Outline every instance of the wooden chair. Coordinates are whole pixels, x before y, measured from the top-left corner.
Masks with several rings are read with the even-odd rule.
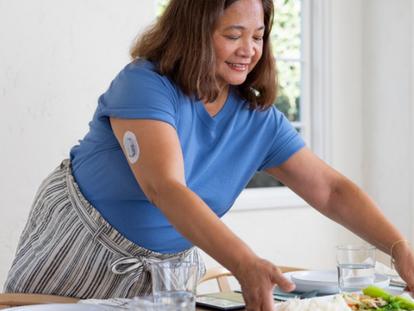
[[[41,304],[62,303],[75,303],[79,301],[79,299],[70,297],[59,296],[55,295],[31,294],[18,293],[0,293],[0,309],[4,309],[6,308],[27,305]]]
[[[232,276],[232,273],[223,267],[219,266],[221,267],[216,267],[208,269],[206,273],[199,283],[201,284],[201,283],[214,279],[217,281],[220,292],[230,292],[232,291],[228,280],[228,277]],[[282,273],[296,271],[301,271],[305,269],[295,267],[285,266],[278,266]]]
[[[281,271],[283,273],[297,271],[303,271],[308,269],[306,269],[296,267],[286,266],[278,266],[278,267]]]
[[[200,284],[213,279],[216,279],[220,292],[230,292],[232,291],[228,280],[228,277],[232,276],[232,273],[223,267],[220,266],[218,267],[211,268],[206,271],[206,273],[200,281]]]

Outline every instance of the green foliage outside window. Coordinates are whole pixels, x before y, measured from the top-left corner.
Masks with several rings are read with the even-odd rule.
[[[301,0],[275,0],[275,16],[273,30],[271,35],[272,39],[272,45],[275,55],[278,68],[279,78],[279,97],[275,105],[292,121],[300,121],[300,83],[301,79],[300,60],[301,55],[300,51],[301,47]]]
[[[159,17],[162,13],[167,5],[169,1],[170,0],[158,0],[156,14],[157,17]]]

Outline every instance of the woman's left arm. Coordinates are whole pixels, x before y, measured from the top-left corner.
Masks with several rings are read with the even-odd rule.
[[[266,171],[291,189],[309,203],[313,207],[326,216],[347,228],[362,238],[391,256],[391,249],[396,268],[400,275],[406,282],[411,291],[414,292],[414,255],[407,242],[396,242],[404,239],[401,233],[388,221],[372,199],[354,183],[325,163],[305,147],[296,153],[278,167],[270,168]]]

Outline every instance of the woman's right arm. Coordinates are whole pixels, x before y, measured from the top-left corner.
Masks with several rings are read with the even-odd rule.
[[[184,174],[184,166],[180,143],[175,129],[167,123],[161,121],[151,120],[123,119],[110,118],[111,124],[114,133],[128,159],[127,153],[123,141],[125,132],[129,131],[135,135],[139,148],[139,158],[135,161],[128,161],[131,169],[142,190],[150,201],[160,209],[174,227],[185,237],[231,271],[241,284],[244,297],[249,308],[256,310],[273,310],[273,299],[271,293],[274,283],[286,290],[292,290],[295,286],[285,279],[278,268],[269,262],[260,258],[217,217],[198,195],[186,186]]]

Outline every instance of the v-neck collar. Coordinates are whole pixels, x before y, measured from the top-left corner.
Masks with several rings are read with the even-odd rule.
[[[229,87],[228,94],[223,106],[214,116],[211,116],[206,109],[204,103],[200,100],[195,103],[197,113],[200,118],[208,127],[212,128],[216,126],[223,120],[230,117],[236,107],[235,100],[234,102],[233,96],[234,96],[232,87]]]

